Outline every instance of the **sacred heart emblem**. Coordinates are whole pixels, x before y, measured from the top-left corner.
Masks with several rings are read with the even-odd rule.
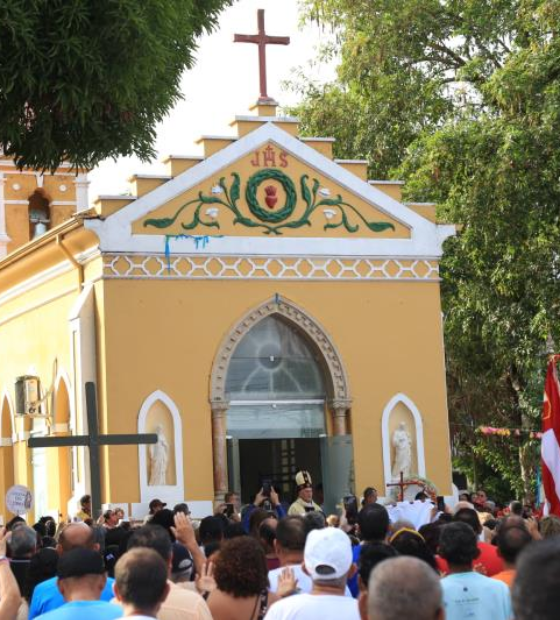
[[[265,195],[266,193],[265,201],[267,205],[272,210],[276,205],[278,201],[277,192],[277,187],[270,185],[265,188]]]

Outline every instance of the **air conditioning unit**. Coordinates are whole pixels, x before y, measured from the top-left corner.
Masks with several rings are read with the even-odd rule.
[[[39,417],[43,417],[47,415],[44,399],[41,399],[41,389],[39,377],[27,375],[16,378],[15,385],[15,401],[16,415],[22,416]]]

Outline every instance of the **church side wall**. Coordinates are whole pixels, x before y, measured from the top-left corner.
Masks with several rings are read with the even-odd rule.
[[[30,290],[0,304],[0,393],[5,389],[14,403],[14,382],[18,375],[33,374],[40,377],[43,393],[50,389],[58,372],[63,371],[71,376],[70,342],[67,316],[79,292],[74,271],[69,271],[43,284],[39,283]],[[32,455],[26,444],[33,422],[16,417],[15,426],[16,442],[14,446],[14,476],[16,484],[23,484],[33,489]],[[56,470],[51,465],[59,458],[55,451],[47,451],[47,468],[51,472]],[[4,495],[0,499],[0,513],[6,518],[4,499]],[[70,473],[59,471],[60,477],[66,477]],[[49,508],[58,509],[63,507],[49,505]]]
[[[209,380],[213,362],[223,338],[246,312],[277,294],[288,299],[306,311],[326,329],[339,351],[347,370],[353,402],[350,420],[354,441],[356,488],[359,493],[368,484],[384,489],[381,423],[384,408],[395,394],[402,393],[413,401],[423,417],[426,473],[444,495],[452,492],[439,284],[426,282],[309,282],[262,280],[214,281],[104,280],[106,368],[104,378],[104,404],[110,415],[105,419],[106,430],[112,433],[130,433],[136,430],[138,412],[145,398],[156,390],[163,390],[176,404],[182,416],[185,492],[188,500],[210,500],[213,496],[211,414],[209,402]],[[137,478],[138,450],[133,447],[108,448],[110,466],[107,502],[140,502]]]

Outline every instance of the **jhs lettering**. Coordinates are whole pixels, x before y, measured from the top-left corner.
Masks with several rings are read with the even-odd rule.
[[[250,163],[254,167],[275,167],[286,168],[288,165],[288,154],[284,151],[277,152],[275,148],[270,145],[263,149],[255,152],[253,158]]]

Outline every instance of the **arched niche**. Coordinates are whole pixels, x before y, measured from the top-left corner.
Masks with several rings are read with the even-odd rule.
[[[181,416],[177,407],[171,398],[161,390],[157,390],[148,396],[142,405],[138,418],[138,433],[156,433],[158,426],[161,426],[169,447],[169,454],[165,485],[150,485],[150,469],[149,446],[139,445],[139,474],[141,502],[148,502],[155,497],[177,502],[184,499],[183,449]]]
[[[51,214],[50,201],[48,196],[42,188],[38,188],[29,196],[28,201],[29,240],[31,240],[42,235],[50,228],[51,220]]]
[[[401,422],[405,423],[406,428],[412,439],[412,469],[411,474],[426,477],[423,426],[421,414],[412,400],[400,392],[389,401],[384,409],[382,419],[383,462],[385,485],[393,480],[392,471],[392,465],[394,461],[394,450],[391,439],[395,431]]]
[[[72,496],[73,488],[76,488],[77,464],[77,448],[63,447],[49,449],[46,456],[47,460],[49,498],[54,498],[54,502],[48,506],[49,511],[58,510],[64,519],[67,515],[63,513]],[[64,371],[60,371],[55,382],[55,390],[53,398],[53,425],[50,431],[59,436],[66,436],[70,434],[69,425],[71,414],[71,393],[69,379]]]
[[[72,401],[71,396],[72,392],[69,377],[65,371],[59,370],[55,383],[54,406],[52,422],[54,426],[53,431],[56,433],[62,433],[67,432],[70,428],[70,422],[72,418]]]
[[[7,490],[15,484],[14,459],[14,453],[13,444],[15,435],[13,429],[13,410],[8,395],[5,391],[0,398],[0,427],[1,431],[0,444],[0,513],[4,518],[5,523],[8,517],[5,506],[5,498]]]
[[[5,389],[0,396],[0,446],[11,446],[15,440],[14,423],[14,413],[11,401],[8,393]]]

